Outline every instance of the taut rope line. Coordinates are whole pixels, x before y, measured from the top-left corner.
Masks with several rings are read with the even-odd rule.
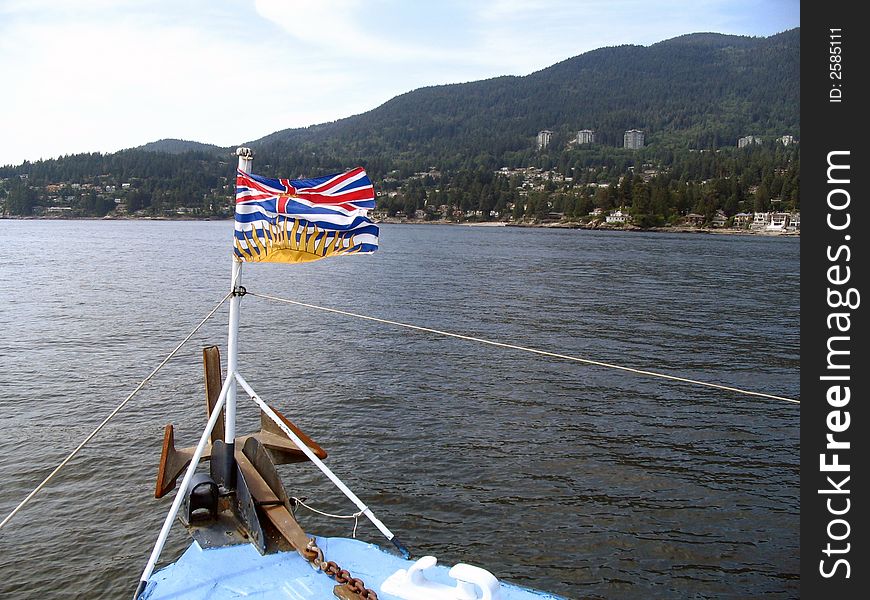
[[[222,305],[230,297],[231,292],[225,296],[163,360],[148,376],[143,379],[133,391],[96,427],[57,467],[6,516],[0,524],[0,529],[44,487],[90,440],[94,438],[109,421],[126,405],[181,348]]]
[[[288,299],[247,291],[247,295],[256,297],[361,319],[454,338],[551,357],[612,369],[685,383],[703,386],[748,395],[800,404],[800,400],[759,392],[671,375],[594,360],[556,353],[470,336],[394,321]]]

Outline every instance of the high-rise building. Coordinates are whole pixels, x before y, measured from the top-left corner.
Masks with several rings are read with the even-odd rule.
[[[789,135],[784,135],[779,138],[779,139],[782,144],[786,146],[787,146],[794,143],[795,141],[793,136]]]
[[[640,149],[644,147],[644,131],[636,129],[626,130],[624,137],[624,147],[628,149]]]
[[[553,132],[549,130],[543,130],[538,133],[537,138],[537,146],[539,150],[547,147],[552,139]]]
[[[758,144],[762,143],[762,139],[760,137],[756,136],[749,135],[749,136],[742,137],[738,139],[738,148],[742,148],[748,146],[752,144]]]
[[[591,144],[595,142],[595,134],[593,130],[585,129],[579,131],[577,135],[577,144]]]

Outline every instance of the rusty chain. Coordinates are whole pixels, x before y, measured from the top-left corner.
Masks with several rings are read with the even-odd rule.
[[[322,551],[317,545],[314,538],[309,538],[307,546],[301,553],[305,559],[309,561],[314,567],[320,570],[339,584],[362,600],[379,600],[376,592],[367,588],[365,584],[361,579],[353,577],[346,569],[341,568],[338,564],[333,561],[326,561]]]

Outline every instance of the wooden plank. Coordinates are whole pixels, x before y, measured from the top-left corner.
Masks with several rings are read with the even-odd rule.
[[[154,496],[157,498],[161,498],[169,491],[175,487],[175,482],[178,476],[176,460],[174,460],[176,452],[174,445],[174,429],[172,423],[165,426],[161,455],[158,467],[158,472]],[[184,462],[181,467],[183,469],[188,463]]]
[[[175,449],[174,428],[168,423],[165,427],[160,461],[158,467],[158,473],[155,491],[155,498],[161,498],[175,487],[177,478],[185,471],[189,464],[195,451],[195,447],[190,447],[179,449]],[[203,451],[201,461],[210,460],[212,447],[209,443]]]
[[[281,421],[302,440],[304,444],[308,446],[318,458],[322,460],[327,457],[327,452],[292,422],[273,406],[269,405]],[[271,433],[283,438],[287,439],[286,433],[267,415],[261,411],[261,432]]]
[[[256,503],[280,503],[278,496],[274,493],[254,466],[242,452],[236,450],[235,457],[238,465],[245,478],[249,490]]]
[[[282,505],[271,505],[262,507],[263,512],[284,538],[304,557],[309,538],[290,512]]]
[[[272,461],[276,464],[287,464],[307,461],[308,457],[285,435],[280,435],[262,431],[253,434],[237,437],[236,442],[237,447],[243,447],[249,438],[253,438],[259,441],[263,446],[269,450]]]
[[[309,538],[290,512],[271,489],[265,480],[259,473],[254,466],[241,451],[237,451],[235,455],[237,463],[244,477],[249,490],[252,496],[262,512],[275,527],[280,534],[304,557],[304,551],[307,547]]]
[[[214,407],[217,402],[223,383],[221,368],[220,350],[216,345],[203,348],[203,362],[207,405],[206,405],[208,417],[210,417]],[[210,435],[210,441],[224,440],[224,413],[223,408],[220,415]]]

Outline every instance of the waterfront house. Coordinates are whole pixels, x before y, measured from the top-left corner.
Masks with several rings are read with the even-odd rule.
[[[751,213],[741,212],[734,215],[734,226],[740,228],[749,228],[752,223],[753,219],[753,214]]]
[[[605,216],[606,223],[626,223],[629,219],[629,214],[625,213],[620,209],[618,209]]]
[[[695,213],[689,213],[685,218],[686,224],[690,226],[699,227],[704,224],[705,218],[703,215]]]
[[[750,226],[752,230],[753,229],[764,229],[768,225],[769,221],[769,212],[755,212],[753,218],[753,220]]]
[[[769,221],[765,228],[767,231],[785,231],[789,222],[789,213],[779,212],[769,213]]]

